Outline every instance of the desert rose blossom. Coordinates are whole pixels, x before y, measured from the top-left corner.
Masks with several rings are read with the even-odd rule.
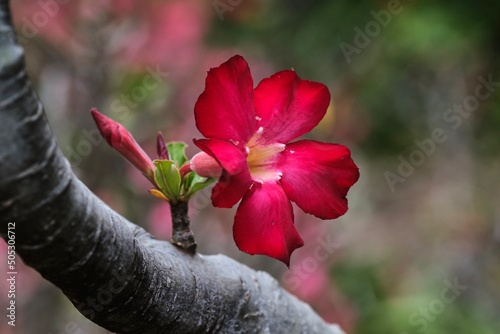
[[[308,140],[290,141],[311,131],[324,116],[330,101],[330,94],[326,86],[320,83],[300,79],[293,70],[281,71],[261,81],[257,87],[253,89],[253,80],[247,63],[242,56],[236,55],[220,66],[208,71],[205,89],[196,102],[195,109],[196,126],[206,138],[193,141],[203,151],[191,160],[191,169],[200,175],[210,177],[221,175],[212,192],[212,204],[217,207],[230,208],[241,200],[235,216],[233,235],[239,249],[250,254],[263,254],[280,260],[288,265],[292,252],[303,245],[303,241],[295,229],[291,200],[304,211],[322,219],[334,219],[344,214],[348,209],[346,196],[349,189],[359,178],[358,168],[351,158],[350,152],[345,146]]]
[[[126,130],[124,126],[100,113],[96,108],[92,108],[91,112],[98,129],[103,137],[110,146],[116,150],[139,170],[147,178],[155,185],[154,174],[155,166],[150,158],[138,144],[128,130]]]

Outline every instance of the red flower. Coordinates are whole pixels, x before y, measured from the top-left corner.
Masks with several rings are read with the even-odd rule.
[[[207,138],[193,141],[203,151],[218,162],[223,172],[212,192],[213,206],[230,208],[242,199],[236,213],[233,233],[235,241],[239,249],[250,254],[264,254],[280,260],[288,265],[291,253],[304,244],[295,228],[291,201],[295,202],[302,210],[323,219],[337,218],[347,211],[347,192],[359,177],[358,168],[351,159],[349,150],[345,146],[308,140],[288,142],[312,130],[323,117],[330,102],[330,95],[326,85],[301,79],[291,70],[281,71],[264,80],[253,90],[253,80],[247,62],[238,54],[219,67],[210,70],[207,75],[205,91],[201,94],[195,106],[196,127]],[[197,165],[192,163],[193,170],[197,171]]]

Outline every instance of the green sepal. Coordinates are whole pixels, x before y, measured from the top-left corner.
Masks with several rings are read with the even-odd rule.
[[[186,198],[189,199],[197,192],[205,188],[211,184],[217,179],[213,178],[210,178],[202,177],[198,175],[194,172],[192,172],[187,179],[186,182],[188,192],[187,193]]]
[[[188,160],[186,156],[185,152],[187,145],[186,143],[182,142],[169,142],[166,144],[169,155],[170,160],[174,161],[179,168],[183,166],[186,161]]]
[[[170,160],[154,160],[153,162],[156,167],[155,171],[154,176],[155,181],[160,189],[165,195],[170,200],[175,203],[178,199],[180,194],[181,178],[179,171],[174,162]]]

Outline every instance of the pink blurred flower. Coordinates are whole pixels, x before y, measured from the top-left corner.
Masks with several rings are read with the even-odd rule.
[[[120,10],[135,10],[134,14],[139,18],[138,23],[130,33],[125,35],[120,44],[118,56],[135,65],[141,67],[148,64],[160,64],[165,65],[168,71],[173,74],[189,72],[190,68],[197,62],[199,56],[202,52],[203,40],[209,25],[209,15],[204,5],[197,1],[187,0],[175,0],[162,2],[154,1],[139,2],[135,6],[122,0],[122,6]]]
[[[167,202],[162,202],[155,205],[152,209],[149,215],[149,222],[150,232],[156,237],[160,239],[168,239],[172,234],[172,224],[170,206]]]

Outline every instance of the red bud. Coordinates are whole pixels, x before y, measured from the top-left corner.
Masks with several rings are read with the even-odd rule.
[[[191,158],[190,166],[191,170],[200,176],[204,177],[208,177],[219,178],[221,175],[223,170],[220,164],[213,158],[204,152],[199,152]]]
[[[158,159],[164,160],[168,160],[169,158],[168,151],[162,134],[161,131],[159,131],[157,137],[157,151]]]
[[[122,125],[100,113],[96,108],[92,108],[90,111],[99,131],[108,144],[122,155],[126,159],[130,162],[139,170],[154,184],[154,172],[155,166],[150,158],[138,144],[133,137]]]

